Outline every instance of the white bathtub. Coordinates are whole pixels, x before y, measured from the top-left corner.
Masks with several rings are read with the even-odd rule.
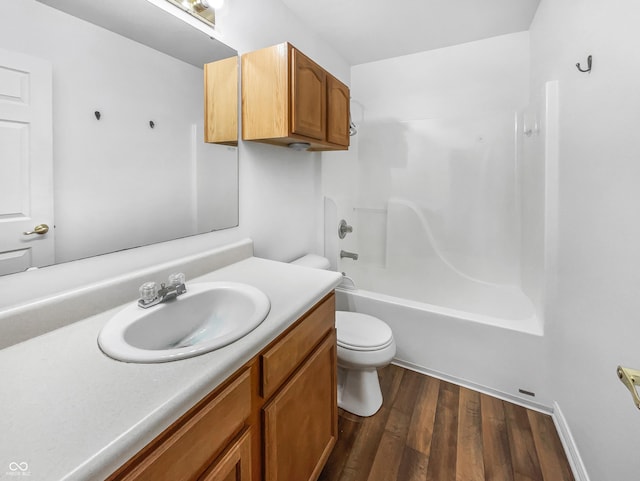
[[[391,326],[398,346],[394,363],[428,374],[491,394],[507,400],[521,403],[546,411],[550,411],[551,399],[547,398],[544,391],[547,366],[541,326],[535,317],[521,320],[507,320],[472,314],[358,289],[352,290],[336,289],[337,309],[365,313],[380,318]],[[520,390],[536,393],[535,397],[522,394]]]

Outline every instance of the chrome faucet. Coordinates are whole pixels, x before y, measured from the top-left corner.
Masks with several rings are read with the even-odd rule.
[[[340,252],[340,258],[350,258],[354,260],[354,261],[358,260],[358,254],[342,250]]]
[[[186,292],[185,277],[183,273],[174,273],[169,276],[168,281],[168,287],[165,283],[161,283],[159,290],[156,282],[153,281],[144,283],[139,289],[140,297],[138,300],[138,306],[142,308],[148,308],[167,301],[185,293]]]

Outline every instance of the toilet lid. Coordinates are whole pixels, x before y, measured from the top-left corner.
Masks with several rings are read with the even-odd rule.
[[[337,344],[342,347],[353,350],[363,351],[368,350],[376,350],[385,348],[393,342],[392,332],[389,326],[378,318],[366,314],[343,311],[336,311]]]

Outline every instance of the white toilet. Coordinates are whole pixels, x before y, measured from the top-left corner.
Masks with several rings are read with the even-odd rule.
[[[379,410],[382,404],[382,396],[376,368],[388,365],[396,354],[396,345],[390,328],[384,321],[372,316],[355,312],[341,311],[336,311],[338,374],[338,405],[346,411],[361,416],[371,416]],[[330,264],[327,258],[310,254],[295,260],[291,264],[322,269],[330,269]]]

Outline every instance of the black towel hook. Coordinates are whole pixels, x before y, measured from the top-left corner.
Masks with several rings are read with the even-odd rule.
[[[579,71],[585,73],[590,73],[590,72],[592,69],[592,55],[589,55],[587,59],[587,68],[585,69],[581,68],[581,67],[580,63],[576,63],[576,66]]]

